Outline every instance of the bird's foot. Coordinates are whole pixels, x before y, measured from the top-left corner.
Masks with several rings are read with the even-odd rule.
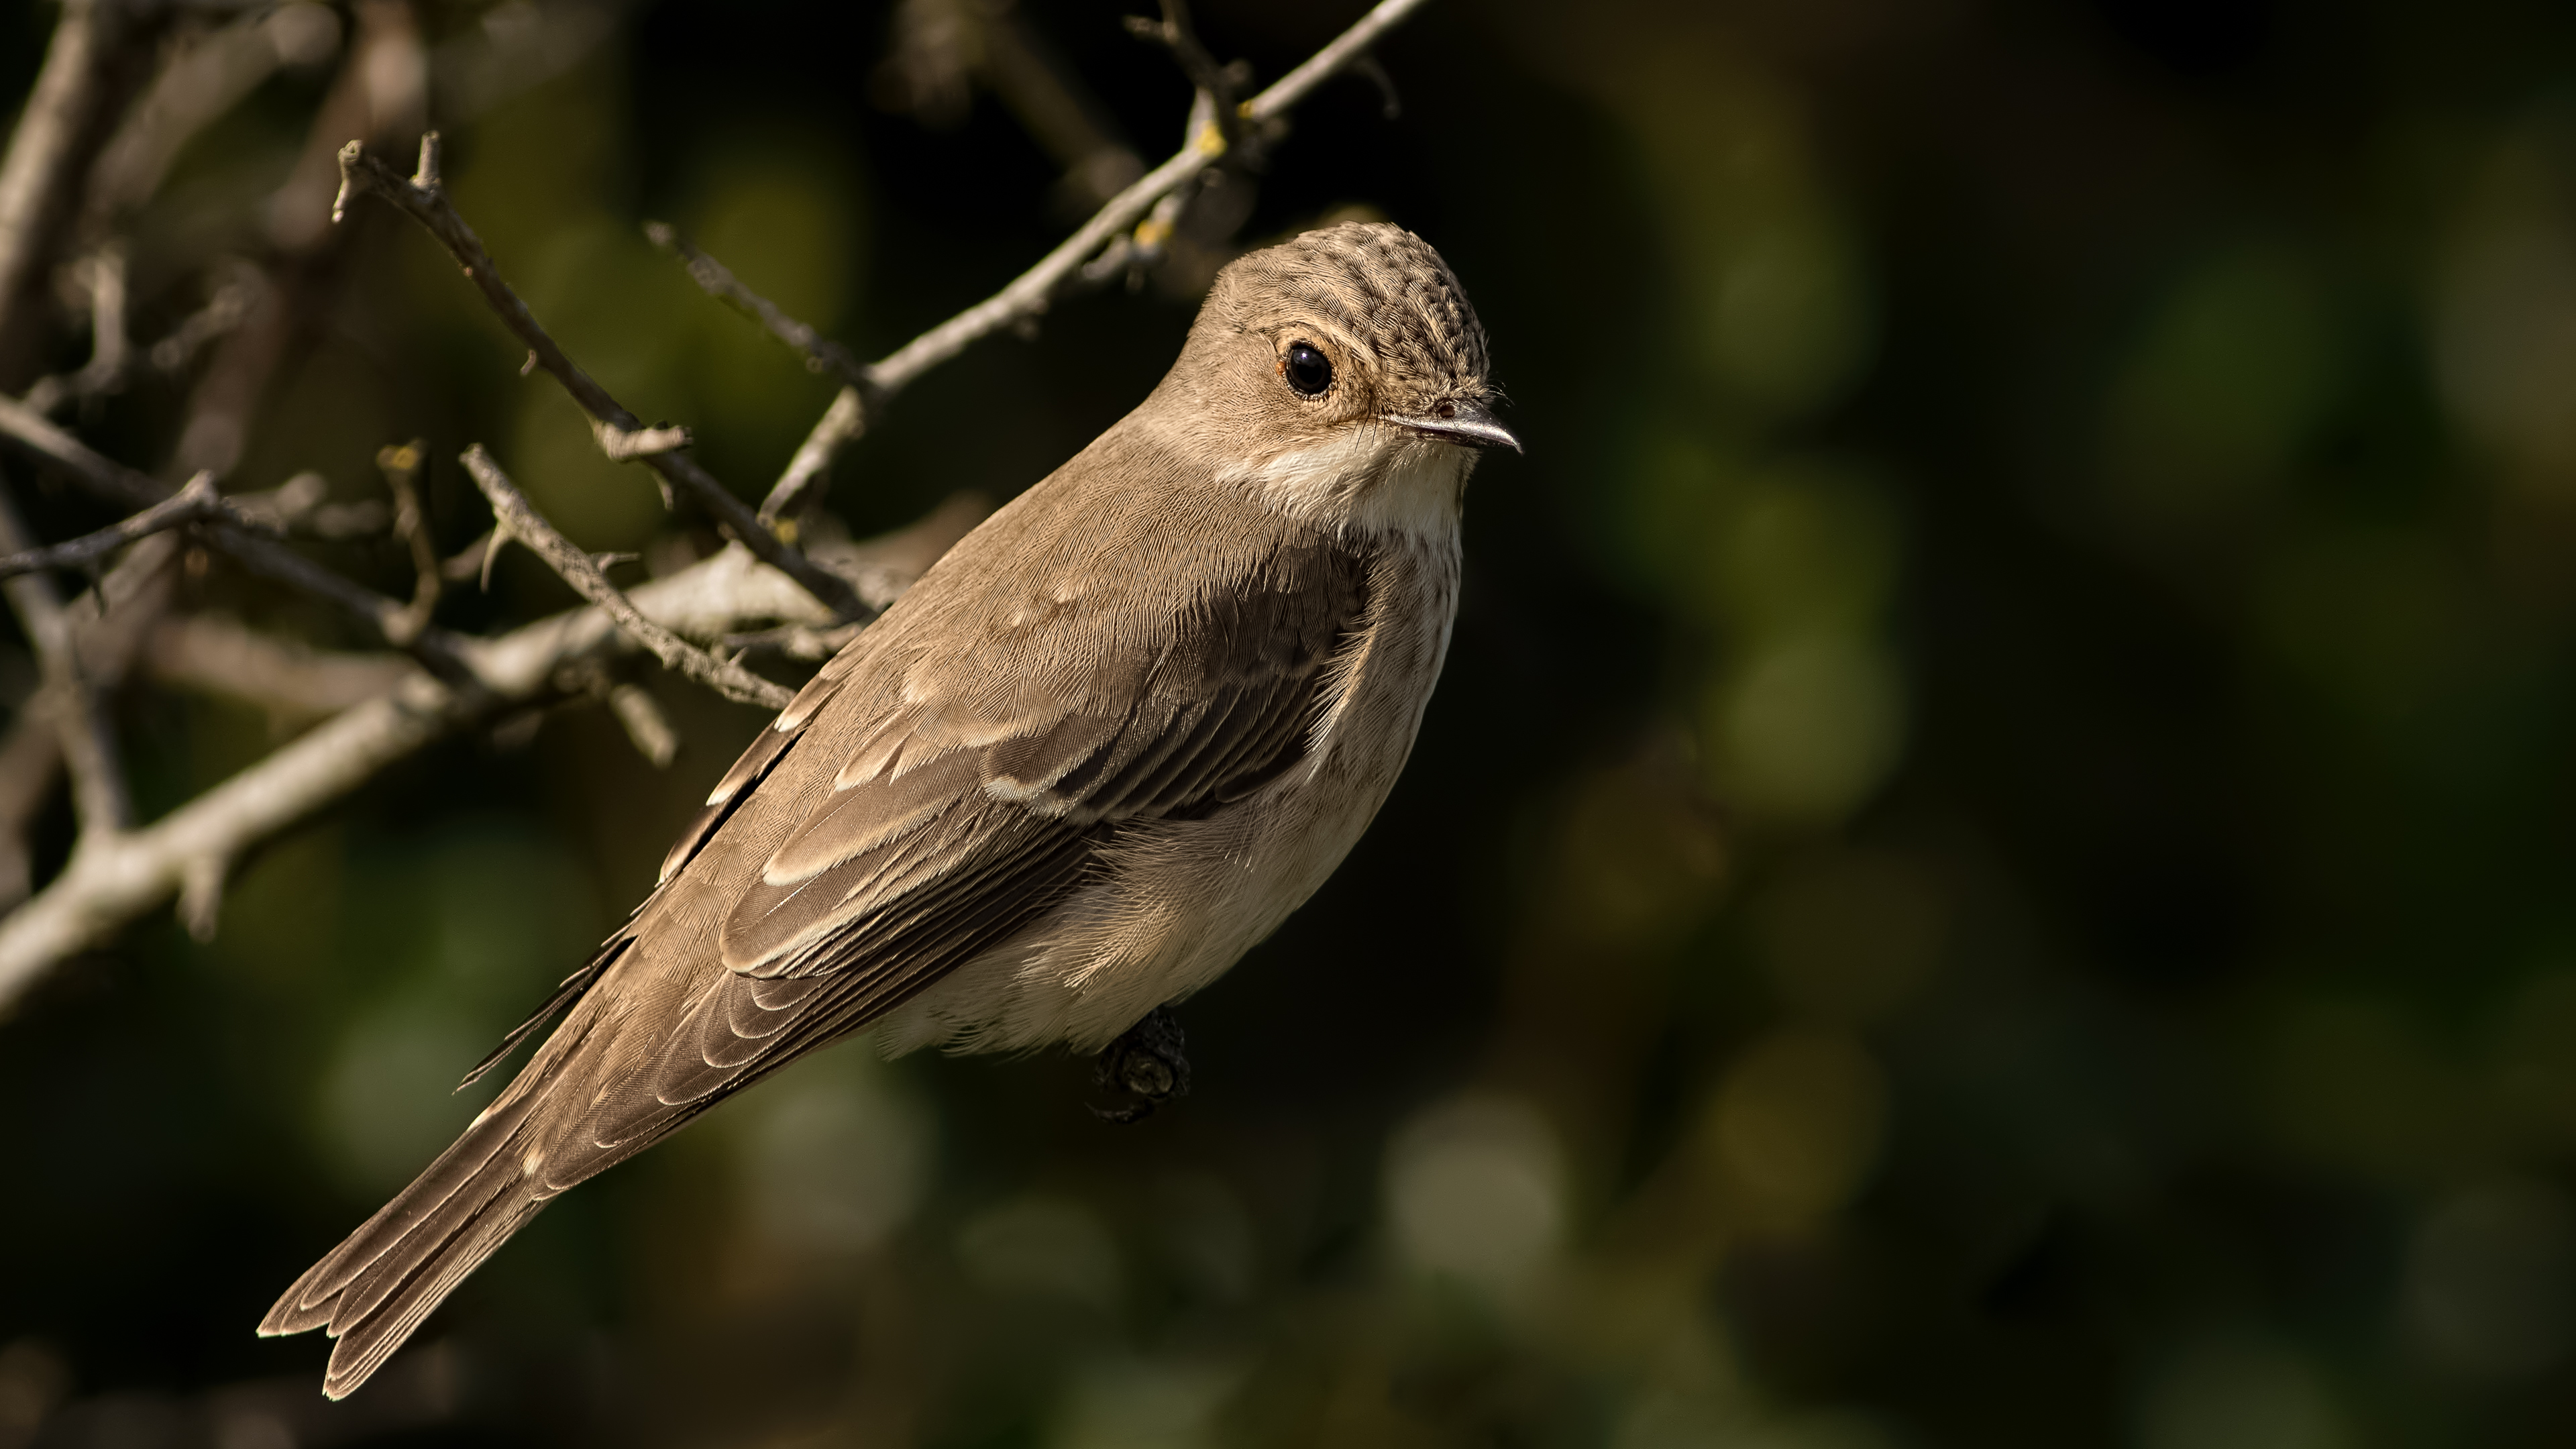
[[[1130,1100],[1118,1108],[1091,1107],[1094,1114],[1107,1121],[1124,1124],[1142,1120],[1165,1102],[1188,1093],[1191,1071],[1184,1053],[1186,1039],[1170,1009],[1158,1006],[1102,1051],[1095,1060],[1095,1085],[1125,1093]]]

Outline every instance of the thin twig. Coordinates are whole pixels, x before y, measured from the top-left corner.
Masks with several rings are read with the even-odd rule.
[[[530,505],[479,443],[464,453],[462,463],[494,509],[496,527],[530,548],[582,595],[607,612],[626,631],[669,668],[736,701],[783,710],[794,692],[697,648],[648,619],[606,577],[590,555],[570,543]]]
[[[764,499],[756,515],[763,523],[776,528],[793,528],[798,515],[818,497],[834,456],[864,434],[869,411],[865,393],[857,385],[845,385],[801,444],[781,476]]]
[[[10,578],[0,586],[38,658],[44,678],[42,707],[53,715],[60,733],[60,748],[72,778],[74,804],[80,826],[79,849],[89,849],[125,830],[131,819],[129,798],[117,760],[112,732],[100,702],[78,660],[73,628],[52,581],[36,572]],[[5,496],[0,496],[0,547],[24,553],[32,537]]]
[[[668,223],[649,221],[643,230],[651,244],[680,258],[692,278],[705,292],[759,322],[772,336],[803,355],[810,372],[834,371],[850,384],[863,389],[869,385],[864,368],[850,352],[745,285],[721,262],[697,248]]]
[[[563,352],[501,275],[476,234],[448,202],[438,178],[439,137],[435,131],[423,136],[419,171],[409,179],[353,141],[340,152],[341,189],[332,211],[337,220],[352,196],[371,193],[395,205],[428,229],[472,279],[492,310],[595,423],[603,448],[618,457],[619,435],[648,435],[651,431]],[[699,501],[763,559],[791,575],[844,617],[859,617],[866,609],[846,581],[818,566],[760,522],[756,514],[683,453],[661,450],[640,454],[649,468]]]
[[[879,405],[927,371],[952,358],[977,341],[1043,314],[1061,288],[1099,251],[1146,217],[1166,195],[1194,182],[1201,171],[1228,151],[1224,128],[1213,123],[1194,130],[1180,151],[1112,198],[1068,238],[998,292],[932,328],[864,370],[869,389],[845,388],[808,436],[761,508],[761,516],[773,520],[792,511],[820,478],[835,453],[864,434],[870,404]],[[1383,0],[1346,31],[1271,86],[1236,108],[1248,134],[1255,137],[1329,78],[1355,63],[1390,29],[1412,15],[1426,0]]]
[[[41,571],[81,567],[148,535],[226,517],[236,517],[216,492],[212,474],[201,472],[177,495],[108,527],[58,545],[27,550],[0,558],[0,579]]]
[[[7,435],[68,469],[86,488],[110,502],[133,508],[147,508],[166,499],[170,491],[162,483],[101,455],[46,418],[15,399],[0,396],[0,435]]]

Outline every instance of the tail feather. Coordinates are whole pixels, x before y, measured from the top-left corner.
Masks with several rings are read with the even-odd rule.
[[[505,1165],[500,1172],[488,1171],[464,1189],[446,1197],[419,1226],[373,1260],[337,1294],[330,1327],[334,1337],[345,1337],[372,1319],[387,1302],[406,1292],[418,1278],[435,1273],[437,1266],[474,1242],[474,1230],[498,1202],[515,1194],[525,1197],[515,1165]]]
[[[519,1148],[544,1092],[537,1090],[495,1106],[410,1185],[286,1291],[258,1326],[263,1337],[323,1328],[337,1340],[324,1389],[335,1400],[355,1389],[404,1341],[428,1312],[542,1206],[541,1189],[522,1172]]]
[[[332,1326],[336,1342],[326,1370],[324,1394],[333,1400],[342,1399],[359,1387],[409,1338],[423,1320],[457,1285],[543,1207],[543,1202],[503,1190],[462,1220],[441,1243],[441,1251],[354,1322]]]

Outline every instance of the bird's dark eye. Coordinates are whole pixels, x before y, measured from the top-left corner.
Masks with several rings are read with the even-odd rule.
[[[1306,397],[1318,396],[1329,388],[1332,378],[1332,364],[1321,351],[1311,343],[1297,342],[1289,348],[1282,363],[1283,376],[1294,391]]]

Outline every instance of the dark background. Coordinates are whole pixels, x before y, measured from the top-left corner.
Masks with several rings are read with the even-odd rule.
[[[687,750],[656,775],[596,711],[429,751],[273,846],[236,884],[210,946],[158,918],[60,972],[0,1030],[0,1443],[1162,1445],[2037,1446],[2258,1449],[2562,1444],[2576,1421],[2576,777],[2576,12],[2543,3],[1434,3],[1381,50],[1403,110],[1346,76],[1297,112],[1236,244],[1364,207],[1432,239],[1476,299],[1528,456],[1487,459],[1470,493],[1467,591],[1448,670],[1407,776],[1370,835],[1311,906],[1186,1009],[1195,1092],[1139,1127],[1096,1122],[1084,1062],[826,1056],[558,1204],[466,1285],[374,1387],[325,1409],[321,1341],[250,1335],[272,1296],[423,1164],[476,1109],[446,1087],[647,889],[666,841],[760,719],[662,682]],[[832,393],[638,234],[667,217],[788,309],[874,356],[1006,282],[1079,217],[1056,164],[988,94],[945,129],[884,106],[885,9],[734,2],[640,6],[576,65],[449,129],[453,195],[557,336],[641,415],[692,423],[713,472],[756,494]],[[586,547],[642,548],[669,526],[644,475],[610,466],[421,233],[370,208],[334,310],[280,375],[234,487],[318,467],[345,498],[373,496],[378,445],[427,437],[436,525],[451,548],[485,526],[454,455],[483,440]],[[1174,354],[1194,299],[1162,284],[1082,296],[928,377],[838,469],[830,506],[861,535],[900,526],[959,488],[1008,497],[1139,400]],[[213,224],[286,174],[323,79],[284,73],[194,144],[166,192],[169,236]],[[1102,3],[1019,11],[1151,162],[1176,142],[1188,87]],[[269,748],[272,727],[236,706],[138,689],[120,715],[145,811],[170,808]],[[1275,78],[1357,9],[1207,2],[1209,44]],[[143,389],[82,420],[123,458],[161,458],[174,401]],[[570,595],[518,554],[459,627],[534,618]],[[0,4],[0,86],[23,95],[54,10]],[[432,40],[485,23],[477,6],[424,5]],[[402,582],[393,548],[336,560]],[[95,519],[49,494],[48,532]]]

